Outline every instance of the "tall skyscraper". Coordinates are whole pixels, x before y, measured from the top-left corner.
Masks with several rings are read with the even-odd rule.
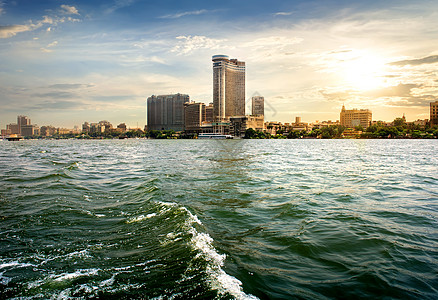
[[[161,95],[157,96],[153,95],[147,99],[147,125],[149,130],[165,130],[184,131],[184,103],[189,103],[189,95],[179,94],[167,95]]]
[[[245,116],[245,62],[238,61],[237,59],[229,59],[229,57],[225,55],[215,55],[212,57],[213,65],[213,116],[216,121],[222,121],[227,120],[232,116]]]
[[[430,124],[431,126],[438,125],[438,101],[435,101],[430,103]]]
[[[255,96],[253,97],[252,98],[252,115],[255,116],[264,116],[264,97],[260,96]]]
[[[370,110],[366,109],[362,109],[358,110],[359,109],[346,110],[344,104],[343,106],[340,113],[340,125],[350,128],[361,125],[364,129],[370,126],[372,119],[372,113]]]

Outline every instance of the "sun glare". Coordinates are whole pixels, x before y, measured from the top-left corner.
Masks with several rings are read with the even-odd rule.
[[[360,56],[344,61],[342,68],[343,69],[342,74],[343,79],[347,85],[351,88],[362,91],[370,90],[380,88],[385,84],[384,71],[384,67],[385,65],[383,59],[375,56],[368,55],[366,56]]]

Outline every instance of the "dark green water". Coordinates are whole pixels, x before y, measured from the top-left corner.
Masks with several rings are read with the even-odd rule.
[[[438,299],[438,142],[433,140],[231,140],[223,141],[177,140],[134,140],[88,141],[38,141],[0,142],[0,298],[33,299],[252,299]]]

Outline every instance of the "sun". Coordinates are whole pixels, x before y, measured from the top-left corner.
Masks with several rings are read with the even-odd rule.
[[[345,60],[341,64],[341,76],[346,85],[353,89],[360,91],[364,91],[376,89],[383,87],[385,83],[385,63],[383,58],[377,56],[366,54],[368,55],[358,55]]]
[[[383,60],[377,57],[369,56],[365,56],[354,59],[347,63],[344,70],[344,77],[347,84],[351,85],[351,87],[356,89],[360,91],[364,91],[379,88],[384,85],[384,65]]]

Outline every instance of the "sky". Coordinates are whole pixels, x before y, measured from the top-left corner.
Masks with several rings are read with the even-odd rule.
[[[130,127],[143,127],[146,122],[146,98],[152,95],[179,93],[188,94],[193,101],[207,103],[212,102],[212,55],[223,54],[246,62],[246,95],[248,106],[253,95],[265,96],[265,120],[292,123],[298,115],[305,122],[339,119],[339,113],[343,104],[348,109],[371,109],[374,120],[390,121],[405,114],[408,121],[429,118],[429,103],[438,100],[438,0],[395,1],[273,0],[172,1],[112,0],[85,1],[81,0],[36,0],[14,1],[0,0],[0,129],[16,121],[17,115],[28,115],[33,124],[72,128],[86,122],[110,121],[114,126],[124,122]]]

